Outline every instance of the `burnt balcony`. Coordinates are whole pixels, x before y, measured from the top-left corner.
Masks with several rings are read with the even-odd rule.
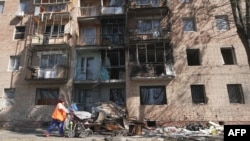
[[[130,65],[130,77],[135,80],[138,79],[166,79],[173,78],[175,77],[175,73],[173,67],[173,65],[171,64],[157,63],[159,64],[150,64],[134,65]]]
[[[94,70],[90,71],[88,70],[84,70],[80,68],[77,68],[76,70],[76,74],[74,79],[75,83],[97,83],[95,82],[107,83],[124,82],[125,80],[125,67],[103,67],[99,70]]]
[[[105,46],[120,45],[124,45],[124,34],[120,33],[117,33],[113,34],[108,34],[98,35],[100,36],[96,35],[97,36],[91,35],[93,36],[86,34],[87,35],[83,35],[79,38],[78,42],[78,45],[87,46],[94,46],[98,45]]]
[[[131,29],[129,32],[130,41],[146,40],[167,39],[171,38],[170,37],[170,33],[169,30],[165,29],[161,29],[146,31],[141,31],[138,29]]]

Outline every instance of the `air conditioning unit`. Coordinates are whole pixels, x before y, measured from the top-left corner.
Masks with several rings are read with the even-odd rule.
[[[24,11],[19,11],[17,12],[16,13],[16,17],[24,17]]]

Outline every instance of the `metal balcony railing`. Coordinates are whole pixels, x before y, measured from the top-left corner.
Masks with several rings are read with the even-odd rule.
[[[107,81],[109,82],[113,80],[125,80],[125,67],[108,67],[108,68],[103,67],[99,70],[94,70],[88,71],[78,68],[76,70],[75,81],[100,81],[104,82]]]
[[[67,79],[67,75],[68,71],[67,67],[63,66],[59,66],[49,67],[45,68],[47,67],[42,67],[42,68],[38,66],[31,66],[27,67],[27,72],[25,78],[27,80],[57,80],[55,79],[59,80],[61,79],[63,80]]]
[[[70,2],[70,0],[34,0],[33,3],[33,4],[37,5],[46,4],[57,4]]]
[[[78,41],[78,45],[101,45],[105,46],[112,45],[123,45],[124,43],[124,34],[122,33],[115,33],[113,34],[105,34],[93,36],[89,35],[81,35],[81,36]]]
[[[91,17],[105,15],[111,15],[124,14],[124,6],[106,6],[102,7],[98,6],[94,6],[90,7],[79,7],[78,16],[79,17]]]

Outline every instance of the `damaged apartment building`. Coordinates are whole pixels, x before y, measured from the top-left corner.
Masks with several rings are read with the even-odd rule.
[[[84,111],[94,112],[95,107],[104,102],[112,102],[126,109],[127,117],[142,121],[149,120],[161,124],[167,123],[219,121],[230,122],[249,122],[250,86],[250,75],[246,52],[237,34],[233,19],[229,0],[110,0],[0,0],[0,38],[1,64],[0,73],[1,80],[0,85],[1,92],[0,97],[0,125],[6,127],[18,125],[40,126],[51,120],[51,114],[58,99],[64,97],[69,105],[75,102],[79,110]]]

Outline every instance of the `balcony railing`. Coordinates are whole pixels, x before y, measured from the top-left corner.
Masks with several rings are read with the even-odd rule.
[[[130,39],[131,40],[145,40],[160,39],[168,39],[170,37],[170,33],[169,30],[163,29],[165,30],[155,30],[147,31],[143,32],[137,29],[132,29],[129,31]]]
[[[31,44],[34,45],[47,45],[52,44],[50,45],[57,44],[65,44],[69,43],[67,41],[68,36],[67,38],[68,35],[66,33],[65,36],[62,32],[62,34],[58,34],[57,36],[50,36],[45,34],[35,35],[32,36]]]
[[[128,5],[130,9],[131,8],[142,8],[157,7],[161,7],[166,6],[167,3],[165,2],[168,0],[130,0]]]
[[[33,4],[37,5],[44,4],[53,4],[66,3],[71,1],[69,0],[34,0],[33,3]]]
[[[135,78],[146,78],[144,79],[153,78],[164,78],[173,77],[175,76],[175,72],[172,64],[159,63],[157,64],[153,64],[135,65],[130,65],[130,77]]]
[[[90,7],[80,7],[78,13],[78,17],[91,17],[105,15],[111,15],[124,14],[124,7],[122,6],[111,6],[105,7],[94,6]]]
[[[27,72],[25,78],[27,80],[59,80],[63,79],[63,80],[67,79],[67,75],[68,71],[66,67],[61,66],[57,66],[50,68],[42,68],[38,66],[32,66],[27,68]]]
[[[85,36],[86,35],[81,35],[81,36],[78,41],[78,45],[101,45],[105,46],[112,45],[123,45],[124,43],[124,34],[120,33],[121,34],[117,33],[114,33],[116,34],[107,34],[92,36],[87,35]]]
[[[75,81],[92,81],[109,82],[115,82],[119,80],[125,80],[125,67],[109,67],[107,68],[103,67],[99,70],[94,70],[87,72],[81,69],[76,69]]]

